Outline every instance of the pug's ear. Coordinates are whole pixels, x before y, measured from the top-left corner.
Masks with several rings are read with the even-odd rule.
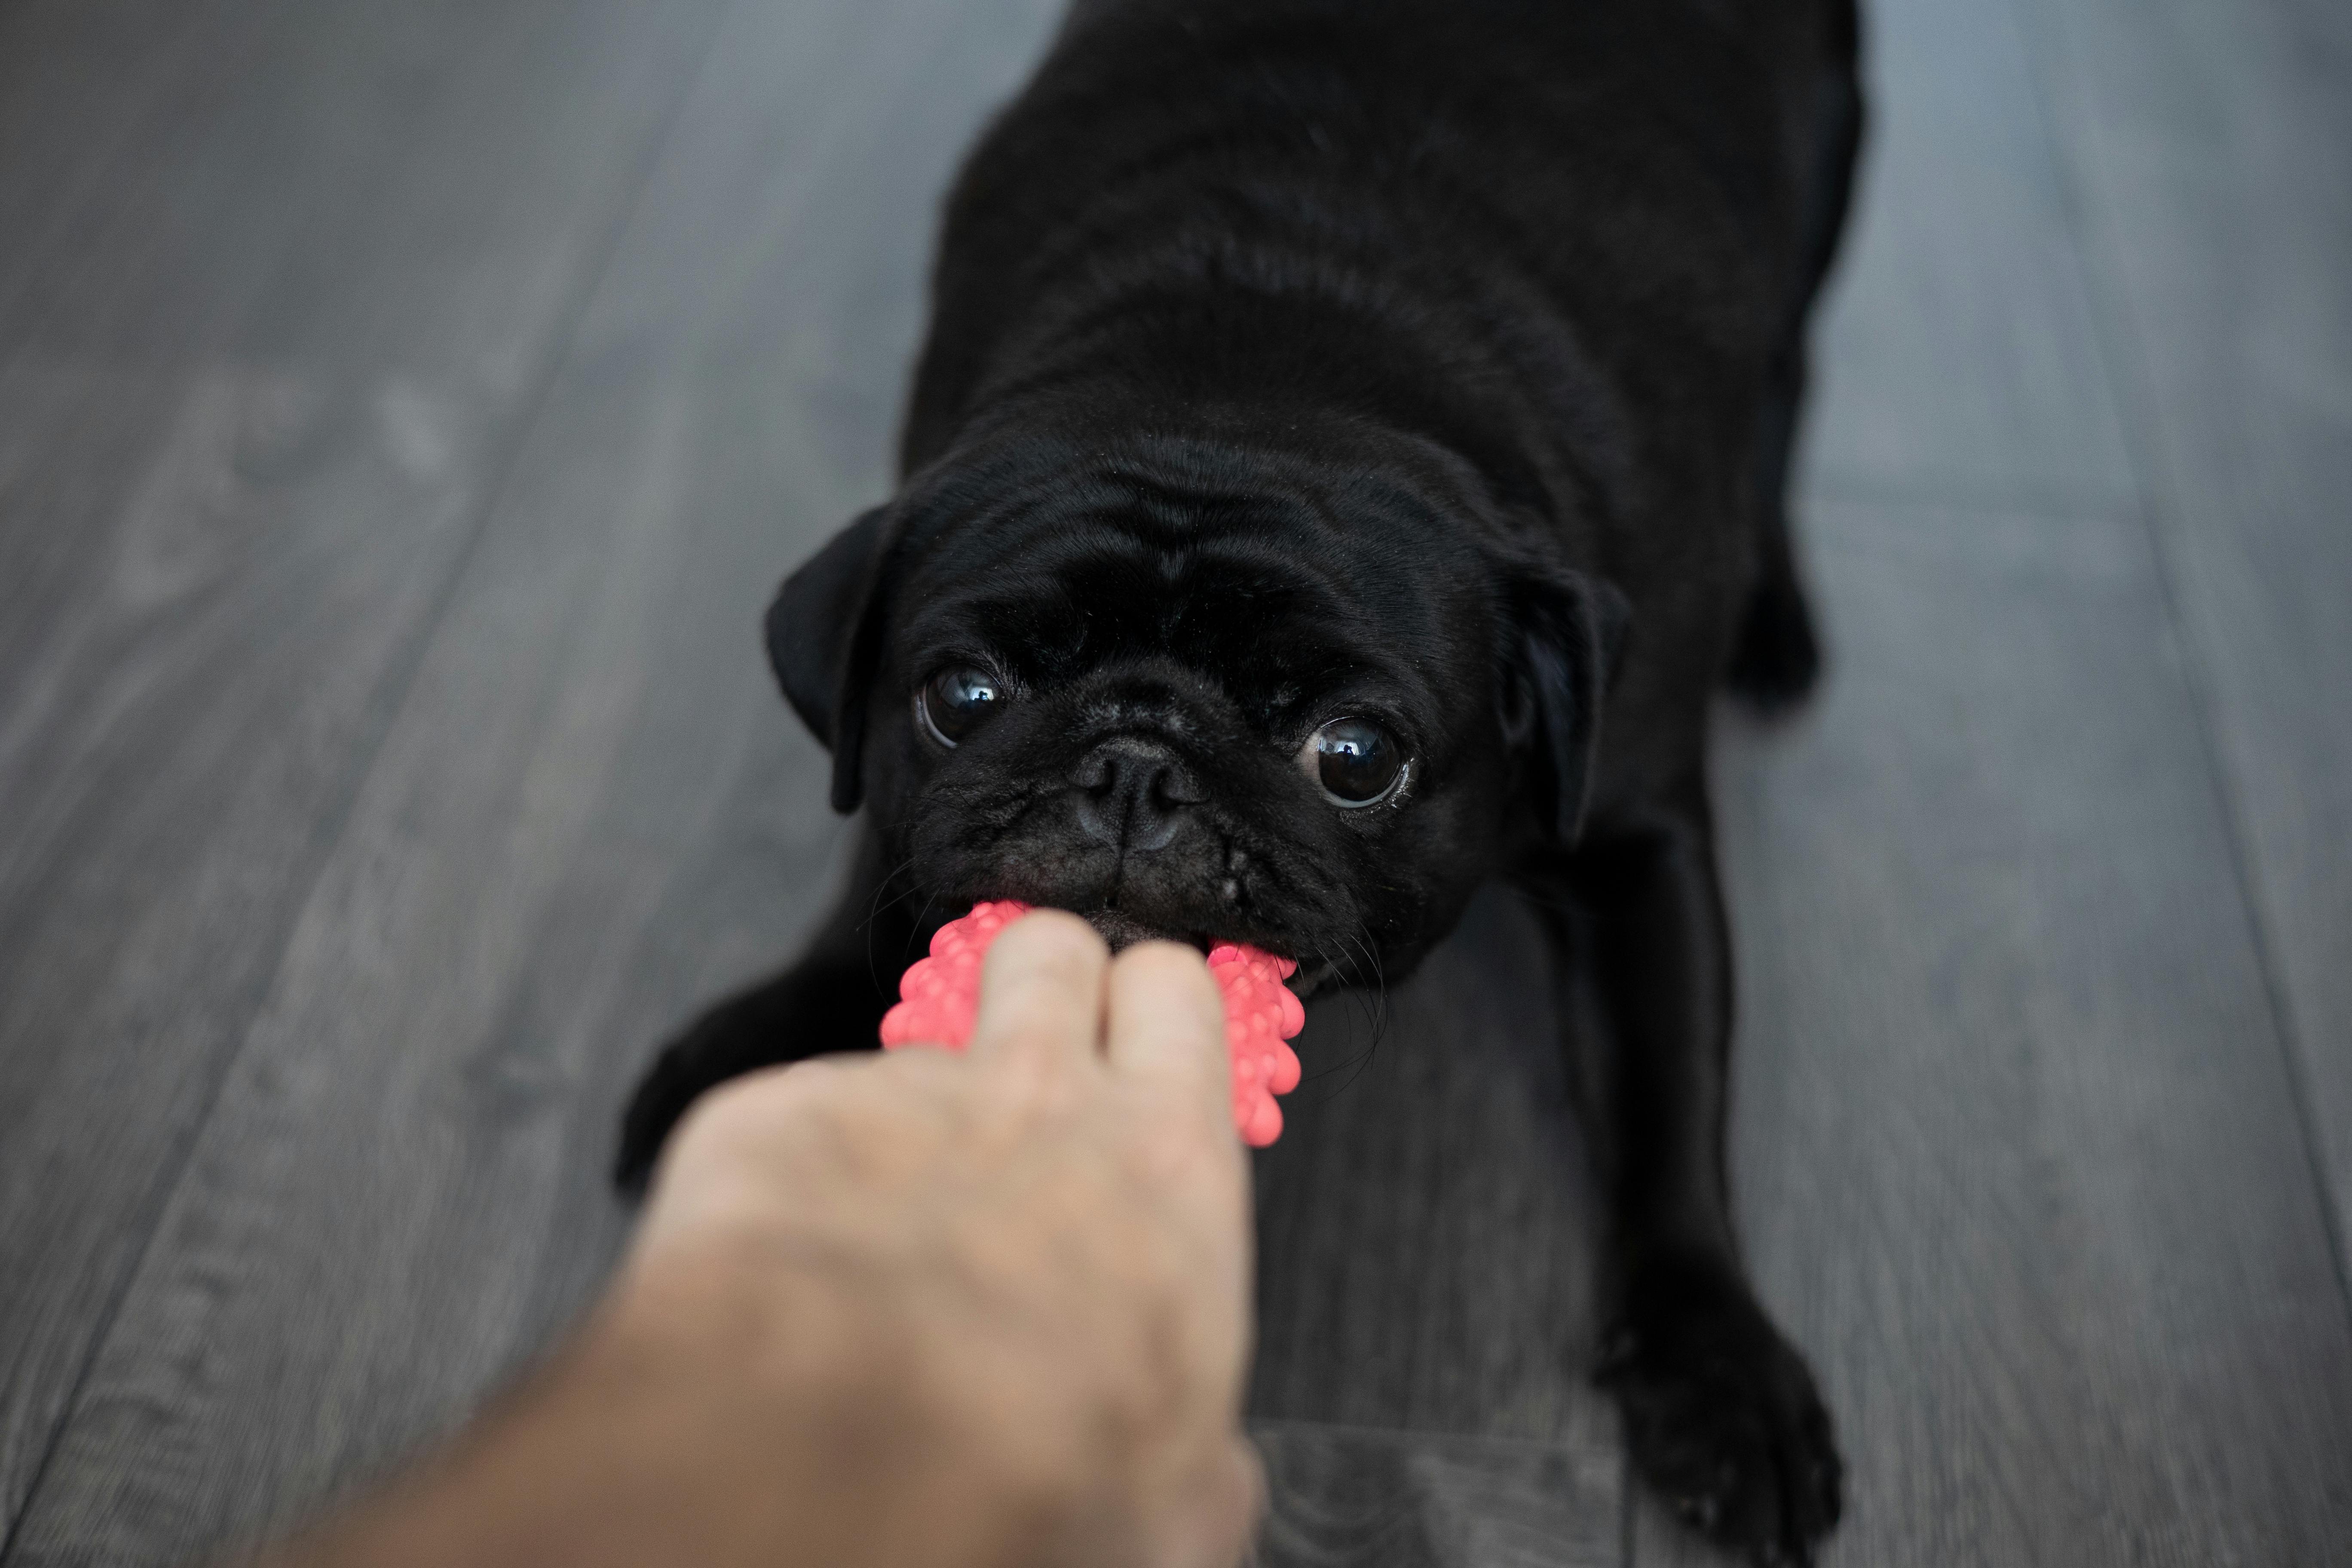
[[[831,805],[843,815],[854,812],[862,801],[861,758],[867,692],[878,661],[884,594],[882,589],[889,510],[886,505],[861,514],[784,582],[765,616],[765,639],[772,668],[793,710],[834,755]]]
[[[1559,843],[1572,843],[1581,829],[1591,784],[1602,704],[1617,668],[1631,619],[1631,605],[1612,584],[1580,574],[1558,573],[1524,580],[1515,587],[1512,606],[1515,638],[1503,717],[1507,741],[1533,753],[1538,809]]]

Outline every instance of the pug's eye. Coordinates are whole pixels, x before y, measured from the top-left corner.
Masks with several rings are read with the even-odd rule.
[[[1334,804],[1351,809],[1375,805],[1392,796],[1403,779],[1405,758],[1402,746],[1388,730],[1374,721],[1350,716],[1327,723],[1311,737],[1300,753],[1300,763]]]
[[[1003,689],[996,679],[971,666],[951,666],[932,676],[916,693],[916,710],[920,725],[937,741],[951,749],[969,735],[1003,700]]]

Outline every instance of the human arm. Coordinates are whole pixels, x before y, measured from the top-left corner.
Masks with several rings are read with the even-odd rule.
[[[1220,999],[1195,953],[1160,943],[1136,947],[1112,963],[1091,931],[1071,917],[1044,913],[1008,931],[990,955],[981,1020],[965,1056],[919,1050],[817,1061],[743,1079],[710,1095],[682,1127],[658,1174],[640,1232],[605,1301],[543,1369],[404,1483],[267,1560],[277,1568],[359,1568],[376,1563],[869,1564],[909,1568],[1115,1562],[1198,1568],[1237,1561],[1257,1506],[1258,1473],[1237,1421],[1249,1332],[1248,1171],[1231,1126]]]

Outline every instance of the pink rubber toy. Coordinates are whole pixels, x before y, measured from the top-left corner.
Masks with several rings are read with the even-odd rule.
[[[1273,1096],[1289,1092],[1300,1081],[1300,1062],[1286,1042],[1304,1026],[1304,1006],[1282,982],[1296,971],[1296,963],[1245,946],[1221,942],[1208,954],[1208,965],[1223,994],[1231,1060],[1234,1123],[1247,1144],[1263,1147],[1278,1138],[1284,1120]],[[917,1044],[963,1049],[974,1026],[982,963],[987,949],[1004,928],[1027,911],[1026,904],[1008,900],[979,903],[969,913],[942,926],[931,941],[929,956],[909,966],[900,983],[901,1000],[887,1012],[880,1026],[880,1041],[887,1049]]]

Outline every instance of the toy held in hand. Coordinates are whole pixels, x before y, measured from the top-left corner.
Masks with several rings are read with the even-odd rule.
[[[1235,1124],[1245,1142],[1262,1148],[1278,1138],[1284,1120],[1273,1096],[1289,1092],[1300,1081],[1300,1063],[1286,1041],[1302,1029],[1305,1011],[1297,997],[1282,983],[1296,970],[1295,962],[1234,943],[1219,943],[1208,954],[1208,966],[1223,996]],[[942,926],[930,942],[929,955],[908,967],[900,983],[901,1000],[887,1012],[879,1027],[885,1048],[920,1044],[963,1049],[975,1025],[983,956],[998,934],[1029,910],[1024,903],[1004,900],[979,903],[969,913]]]

